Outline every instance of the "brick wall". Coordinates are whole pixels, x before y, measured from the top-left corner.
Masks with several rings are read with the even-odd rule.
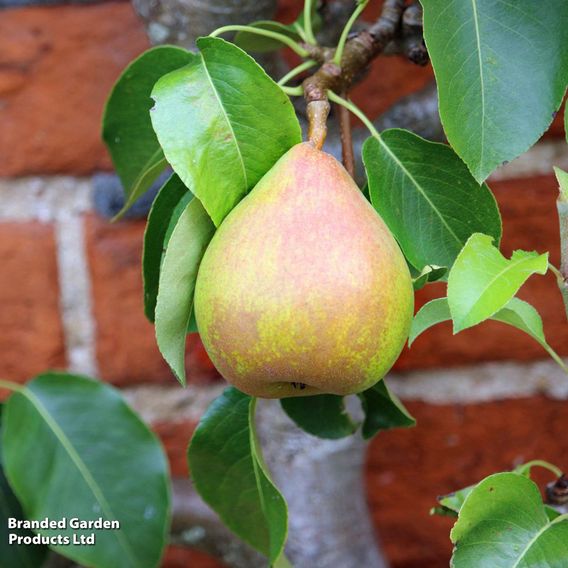
[[[128,2],[2,8],[0,0],[0,328],[0,376],[22,382],[46,368],[65,368],[95,376],[122,387],[132,403],[155,428],[164,441],[175,475],[185,475],[186,442],[205,405],[222,385],[197,338],[188,338],[189,389],[180,390],[156,349],[152,328],[143,317],[140,266],[143,221],[125,221],[112,225],[96,213],[92,205],[92,174],[110,169],[110,162],[99,139],[101,110],[110,87],[128,61],[149,46],[144,30]],[[568,440],[563,433],[567,413],[568,381],[535,342],[506,326],[494,322],[452,337],[449,325],[441,325],[424,335],[400,360],[390,382],[418,419],[418,429],[382,434],[370,445],[366,473],[369,501],[378,532],[394,568],[442,567],[448,565],[450,521],[427,516],[435,496],[527,459],[542,457],[567,468]],[[543,140],[528,154],[497,172],[492,183],[504,217],[504,249],[507,254],[516,248],[550,250],[553,262],[558,262],[558,230],[555,214],[556,185],[551,173],[552,164],[568,167],[568,154],[559,119]],[[380,113],[399,97],[426,84],[432,72],[389,59],[375,66],[367,82],[356,89],[355,98],[372,114]],[[568,357],[568,326],[553,277],[534,277],[520,295],[539,308],[551,343],[562,354]],[[200,554],[171,548],[163,566],[213,567],[218,564]],[[419,305],[441,293],[441,286],[433,286],[419,293]],[[284,17],[290,16],[290,1],[282,6]]]

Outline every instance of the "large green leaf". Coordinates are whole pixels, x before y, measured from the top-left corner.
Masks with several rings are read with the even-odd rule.
[[[24,520],[24,515],[20,504],[12,491],[4,474],[2,466],[2,449],[0,444],[0,525],[2,529],[0,539],[0,568],[37,568],[41,567],[48,551],[47,547],[40,545],[10,543],[10,535],[22,537],[33,537],[34,533],[26,529],[8,529],[9,519]],[[2,407],[0,407],[0,433],[1,431],[1,415]]]
[[[457,517],[465,500],[476,486],[475,484],[455,491],[449,494],[437,497],[438,504],[440,505],[431,509],[431,514],[447,516]],[[537,467],[544,467],[548,469],[555,467],[541,460],[535,460],[524,464],[520,464],[515,468],[514,473],[523,475],[530,479],[533,469]],[[544,507],[547,517],[552,520],[558,517],[561,514],[551,506],[545,504]]]
[[[411,416],[397,396],[389,390],[384,379],[369,389],[359,394],[365,415],[362,430],[363,438],[369,439],[379,432],[385,430],[396,428],[405,428],[414,426],[416,423],[415,419]]]
[[[152,126],[149,113],[152,103],[150,95],[155,83],[161,76],[186,65],[197,56],[184,49],[173,46],[160,46],[148,50],[136,59],[125,69],[112,90],[104,111],[102,135],[126,192],[126,203],[121,213],[130,207],[150,186],[167,165]]]
[[[192,199],[181,214],[170,237],[164,257],[159,277],[159,283],[155,314],[155,329],[158,346],[163,356],[182,385],[186,383],[185,358],[185,344],[192,311],[195,283],[201,259],[215,231],[215,227],[198,199]]]
[[[548,350],[549,348],[544,333],[542,320],[536,309],[531,305],[517,298],[512,298],[505,307],[497,312],[490,319],[504,323],[521,330],[529,335]],[[452,320],[447,298],[438,298],[427,303],[418,312],[413,320],[409,337],[409,347],[418,336],[431,327],[439,323]]]
[[[512,298],[503,308],[488,319],[504,323],[525,332],[538,342],[559,365],[566,370],[565,366],[561,359],[547,342],[544,332],[542,320],[537,310],[531,305],[517,298]],[[442,322],[452,320],[447,298],[440,298],[431,301],[422,307],[413,319],[409,340],[409,348],[419,335],[434,325]]]
[[[488,477],[472,489],[461,506],[458,520],[451,532],[451,538],[455,546],[451,564],[452,568],[477,568],[484,566],[495,568],[563,568],[568,563],[568,515],[560,516],[550,521],[543,504],[539,490],[535,483],[523,475],[516,473],[500,473]]]
[[[457,517],[465,500],[476,486],[475,484],[453,492],[447,495],[439,496],[437,499],[439,506],[432,509],[431,514]],[[515,473],[523,475],[530,479],[531,475],[531,470],[536,466],[535,462],[530,462],[527,464],[521,464],[515,468]],[[557,518],[560,514],[552,506],[544,505],[545,512],[549,520]]]
[[[354,433],[358,426],[351,418],[345,408],[344,399],[341,395],[320,395],[304,397],[293,397],[281,399],[281,406],[291,419],[303,430],[315,436],[328,439],[337,439],[348,436]]]
[[[552,0],[422,0],[424,11],[424,36],[437,80],[440,113],[445,132],[451,145],[467,164],[476,179],[481,183],[497,167],[526,151],[547,129],[561,103],[568,81],[568,2]]]
[[[568,100],[567,100],[564,106],[564,122],[565,134],[567,142],[568,142]]]
[[[169,522],[170,502],[168,465],[163,451],[156,437],[126,404],[116,389],[91,379],[60,373],[49,373],[38,377],[9,398],[5,408],[2,441],[5,473],[28,519],[42,520],[47,517],[53,520],[77,518],[85,521],[101,519],[120,522],[120,530],[91,529],[78,531],[71,528],[39,531],[44,535],[72,537],[73,533],[97,535],[95,546],[53,545],[53,549],[81,564],[98,568],[117,566],[128,568],[153,568],[158,566],[166,540]]]
[[[242,539],[265,555],[274,563],[281,555],[287,535],[287,507],[284,499],[273,483],[262,459],[256,438],[254,426],[254,416],[255,400],[230,386],[213,402],[202,418],[194,434],[188,452],[189,466],[196,488],[205,501],[217,512],[225,524]]]
[[[509,302],[529,277],[534,274],[545,274],[548,268],[548,253],[540,255],[535,252],[516,250],[508,261],[492,243],[493,237],[481,234],[473,234],[457,258],[448,278],[448,302],[454,325],[455,333],[472,326],[492,316]]]
[[[228,213],[290,147],[301,141],[301,132],[293,107],[288,97],[251,57],[237,47],[219,38],[200,38],[197,43],[201,53],[193,63],[161,78],[151,93],[156,102],[151,114],[153,125],[166,157],[176,173],[201,201],[215,224],[219,224]]]
[[[486,184],[479,186],[460,159],[449,146],[427,141],[406,130],[393,129],[383,132],[379,138],[370,137],[363,146],[363,156],[368,178],[372,204],[384,220],[398,241],[408,261],[419,271],[428,265],[451,267],[458,254],[470,236],[477,231],[491,235],[499,242],[501,235],[501,220],[495,199]]]
[[[142,265],[144,289],[144,304],[146,317],[152,322],[154,322],[156,304],[161,266],[167,245],[172,232],[179,218],[193,196],[177,175],[173,174],[163,185],[155,199],[149,214],[145,231],[142,259]]]

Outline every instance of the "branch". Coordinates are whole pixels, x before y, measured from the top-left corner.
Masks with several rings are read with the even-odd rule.
[[[381,14],[377,21],[367,29],[356,34],[346,42],[339,65],[333,61],[328,48],[320,48],[316,46],[304,46],[309,52],[310,59],[323,62],[320,68],[303,82],[304,96],[307,103],[308,117],[313,116],[316,120],[321,121],[320,113],[315,110],[311,111],[310,107],[327,100],[327,90],[347,93],[356,77],[364,71],[372,60],[385,50],[390,43],[397,40],[404,52],[414,61],[421,64],[425,62],[425,48],[422,41],[422,12],[419,4],[415,2],[409,6],[405,6],[405,0],[385,0]]]
[[[188,479],[173,479],[173,503],[171,537],[171,544],[199,549],[221,560],[228,566],[235,568],[264,568],[267,560],[230,532],[211,509],[199,497]]]
[[[568,478],[566,475],[562,475],[554,482],[548,484],[546,488],[546,502],[555,508],[559,513],[564,514],[568,513]]]
[[[278,401],[260,400],[258,410],[259,436],[267,464],[289,507],[289,538],[286,547],[286,555],[294,566],[317,566],[321,568],[386,568],[374,532],[368,509],[363,478],[363,468],[366,444],[359,434],[338,440],[322,440],[309,435],[299,429],[282,411]],[[174,480],[172,543],[201,549],[223,560],[226,565],[236,568],[254,568],[266,566],[266,561],[226,529],[213,511],[200,500],[188,480]],[[361,416],[361,408],[357,399],[351,396],[347,401],[350,413],[358,420]]]
[[[215,0],[215,2],[205,2],[201,0],[186,0],[182,2],[170,2],[166,0],[133,0],[133,5],[136,11],[145,23],[148,35],[153,44],[173,43],[193,50],[195,40],[201,36],[205,36],[217,28],[230,24],[248,24],[254,21],[271,19],[276,11],[277,0],[241,0],[237,3],[233,0]]]
[[[427,64],[429,59],[427,50],[424,42],[423,35],[422,7],[416,2],[406,8],[403,15],[401,33],[388,44],[383,51],[383,55],[404,55],[412,62],[418,65],[423,66]]]
[[[351,117],[348,109],[339,105],[335,105],[339,115],[340,135],[342,150],[343,165],[351,177],[355,178],[355,161],[354,157],[351,124]],[[342,92],[343,97],[347,95]]]

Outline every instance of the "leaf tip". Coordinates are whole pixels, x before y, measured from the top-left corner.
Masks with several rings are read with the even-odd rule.
[[[560,193],[559,200],[564,202],[568,202],[568,173],[562,169],[558,167],[554,166],[553,168],[559,185],[559,191]]]

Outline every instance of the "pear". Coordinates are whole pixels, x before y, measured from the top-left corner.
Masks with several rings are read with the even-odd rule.
[[[361,392],[378,382],[396,361],[407,339],[413,312],[413,290],[409,269],[393,236],[343,167],[336,159],[305,142],[290,149],[230,213],[219,227],[204,255],[197,276],[194,305],[198,329],[211,360],[226,380],[245,393],[262,398],[278,398],[328,393],[342,395]]]

